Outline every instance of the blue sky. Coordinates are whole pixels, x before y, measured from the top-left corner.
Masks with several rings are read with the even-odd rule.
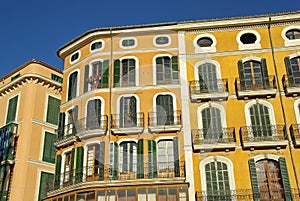
[[[147,1],[141,0],[111,1],[99,0],[1,0],[0,6],[0,78],[27,61],[34,58],[41,60],[58,68],[62,69],[63,65],[62,60],[57,57],[56,52],[59,48],[76,37],[93,28],[116,26],[168,22],[206,19],[263,14],[293,11],[300,10],[300,4],[299,0],[214,0],[207,1],[199,0],[185,0],[179,1],[157,0],[151,0]]]

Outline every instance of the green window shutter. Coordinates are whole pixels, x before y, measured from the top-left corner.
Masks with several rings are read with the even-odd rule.
[[[49,123],[51,123],[55,125],[58,125],[58,121],[60,106],[60,100],[51,96],[48,96],[48,101],[47,112],[46,121]]]
[[[54,163],[55,163],[55,148],[54,143],[56,136],[57,135],[47,132],[45,132],[44,143],[43,155],[43,159],[42,160],[47,162]]]
[[[10,123],[11,122],[15,121],[17,109],[18,100],[18,96],[16,96],[10,99],[9,100],[7,114],[6,120],[6,124]]]
[[[285,57],[284,60],[287,74],[288,78],[288,80],[291,86],[293,86],[294,82],[294,76],[292,67],[290,57],[288,56],[289,57]]]
[[[65,120],[65,113],[60,113],[59,115],[58,130],[58,137],[59,139],[63,137],[64,135]]]
[[[74,168],[75,162],[74,164],[75,160],[75,148],[72,148],[71,159],[70,172],[69,176],[70,174],[70,182],[73,183],[74,179]]]
[[[128,62],[128,72],[129,86],[135,86],[136,84],[135,79],[136,75],[135,77],[136,72],[135,67],[136,69],[136,61],[133,59],[129,59]]]
[[[258,183],[258,179],[256,169],[255,163],[254,159],[250,159],[248,162],[249,165],[250,175],[252,187],[254,199],[254,201],[259,201],[260,199],[260,192]]]
[[[88,91],[88,87],[89,83],[88,85],[89,73],[89,65],[87,65],[85,66],[84,77],[84,93]]]
[[[137,110],[136,98],[133,96],[131,96],[130,99],[130,107],[131,117],[130,117],[133,124],[134,122],[134,125],[137,125],[137,113],[136,108]]]
[[[114,86],[115,88],[118,84],[119,86],[120,74],[120,60],[114,60]]]
[[[156,150],[156,142],[153,140],[148,140],[148,178],[157,178],[157,158],[156,153],[157,155]]]
[[[285,199],[288,200],[293,200],[292,197],[290,184],[289,179],[287,167],[285,158],[281,157],[280,157],[278,161],[279,163],[280,169],[283,185],[285,195]]]
[[[174,160],[175,176],[176,177],[180,177],[180,170],[179,155],[179,150],[178,137],[175,137],[173,140],[173,146]]]
[[[62,157],[61,155],[57,155],[56,157],[56,161],[55,174],[55,179],[54,188],[57,189],[60,187],[61,170]]]
[[[73,128],[73,134],[76,134],[77,133],[78,119],[78,106],[76,105],[73,109],[73,125],[74,123]]]
[[[104,179],[104,171],[105,155],[105,142],[103,141],[101,142],[100,143],[100,149],[99,158],[100,156],[99,163],[99,180],[103,181]]]
[[[113,180],[117,180],[118,178],[118,169],[119,171],[118,162],[118,143],[116,142],[114,142],[114,157],[113,172]]]
[[[69,76],[68,97],[68,101],[76,97],[77,93],[77,86],[78,72],[74,72]]]
[[[76,167],[75,178],[75,182],[78,183],[82,182],[83,174],[83,162],[84,148],[81,146],[76,148]],[[72,154],[72,161],[74,157],[73,156]],[[72,153],[73,155],[73,152]]]
[[[238,69],[240,81],[240,84],[241,90],[245,90],[245,76],[244,71],[243,64],[242,60],[239,60],[238,63]]]
[[[51,188],[49,185],[51,185],[53,181],[54,175],[50,173],[42,172],[41,173],[40,181],[39,192],[38,201],[40,201],[44,198],[45,198],[48,191],[52,189]]]
[[[269,88],[270,86],[268,71],[267,67],[266,60],[267,59],[263,58],[261,60],[262,71],[263,77],[263,82],[266,88]]]
[[[106,88],[108,87],[109,79],[109,60],[104,60],[103,63],[103,68],[102,83],[102,88]]]
[[[178,83],[179,78],[178,73],[178,56],[172,56],[171,60],[172,64],[172,83]]]
[[[144,146],[143,145],[143,139],[139,139],[141,140],[138,140],[137,147],[137,178],[144,178],[144,161],[143,156],[144,158],[143,150]]]

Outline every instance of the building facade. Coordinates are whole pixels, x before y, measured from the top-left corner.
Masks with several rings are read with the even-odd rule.
[[[64,62],[64,77],[58,134],[55,144],[56,148],[56,160],[55,177],[45,200],[50,201],[155,200],[191,200],[299,200],[299,129],[300,117],[299,113],[300,31],[300,12],[267,15],[161,24],[96,29],[86,32],[60,48],[57,53]]]
[[[1,150],[0,157],[1,161],[0,168],[0,190],[1,200],[5,201],[22,200],[40,200],[46,195],[46,182],[50,182],[54,176],[55,164],[55,147],[53,143],[56,138],[55,129],[57,129],[61,93],[62,71],[43,62],[32,59],[5,76],[1,78],[0,89],[0,111],[2,111],[2,115],[0,115],[0,142]]]

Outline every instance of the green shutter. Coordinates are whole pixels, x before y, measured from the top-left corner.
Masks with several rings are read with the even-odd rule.
[[[54,188],[57,189],[60,187],[61,170],[62,157],[61,155],[57,155],[56,157],[56,161],[55,174],[55,179]]]
[[[153,140],[148,140],[148,178],[157,178],[157,164],[156,147],[156,142]]]
[[[254,201],[259,201],[260,199],[260,193],[259,189],[258,180],[257,176],[255,163],[254,159],[250,159],[248,162],[249,166],[251,180],[253,195]]]
[[[290,58],[289,56],[287,57],[285,57],[284,60],[286,68],[287,75],[288,77],[288,81],[291,87],[292,85],[293,87],[294,82],[294,78],[293,71]]]
[[[46,121],[49,123],[51,123],[55,125],[58,125],[58,121],[60,106],[60,100],[51,96],[48,96],[48,101],[47,112]]]
[[[63,137],[64,135],[65,120],[65,113],[60,113],[59,115],[58,130],[58,137],[59,139]]]
[[[6,124],[10,123],[11,122],[15,121],[17,109],[18,97],[19,96],[16,96],[10,99],[9,100],[7,114],[6,120]]]
[[[78,119],[78,106],[76,105],[73,109],[73,134],[76,134],[77,133]]]
[[[89,65],[87,65],[85,66],[84,77],[84,93],[88,91],[88,86],[89,86],[88,82],[89,78]]]
[[[135,86],[135,79],[136,75],[135,77],[136,72],[135,67],[136,69],[136,61],[133,59],[129,59],[128,62],[128,74],[129,86]]]
[[[118,84],[119,86],[120,74],[120,60],[114,60],[114,86],[115,88]]]
[[[75,148],[77,149],[76,152],[76,165],[75,178],[75,182],[78,183],[82,182],[83,174],[83,160],[84,150],[82,146]],[[72,156],[72,161],[73,159],[73,154]]]
[[[131,96],[130,99],[130,107],[131,117],[130,117],[133,124],[134,122],[134,125],[137,125],[137,114],[136,107],[137,109],[136,102],[136,98],[133,96]]]
[[[172,83],[178,83],[178,77],[179,79],[178,74],[178,56],[172,56],[171,60],[172,64]]]
[[[104,171],[105,155],[105,143],[103,140],[101,143],[100,141],[100,145],[99,158],[100,156],[99,161],[99,180],[103,181],[104,179]]]
[[[288,200],[293,200],[292,197],[290,184],[289,179],[288,172],[286,164],[286,162],[285,158],[281,157],[280,157],[278,161],[280,166],[280,169],[283,185],[285,195],[285,199]]]
[[[118,178],[118,169],[119,171],[118,162],[118,143],[116,142],[114,142],[114,157],[113,172],[113,180],[117,180]]]
[[[239,60],[238,63],[238,69],[239,73],[240,83],[241,90],[245,90],[245,76],[244,71],[243,64],[242,60]]]
[[[70,182],[73,183],[74,181],[74,168],[75,162],[74,164],[75,160],[75,148],[72,148],[71,158],[70,171],[70,175],[69,173],[70,177]]]
[[[42,160],[47,162],[54,163],[55,163],[55,148],[54,143],[56,136],[57,135],[47,132],[45,132],[44,143],[43,155],[43,159]]]
[[[77,93],[77,84],[78,74],[77,72],[73,72],[69,77],[68,96],[68,101],[76,97]]]
[[[102,88],[106,88],[108,87],[109,79],[109,60],[104,60],[103,63],[103,68],[102,83]]]
[[[137,147],[137,178],[144,178],[144,161],[143,156],[144,158],[143,147],[144,149],[143,143],[143,139],[139,139],[141,140],[138,140]]]
[[[178,139],[178,137],[175,137],[173,140],[173,144],[174,160],[175,176],[176,177],[180,177],[180,170],[179,155]]]
[[[266,59],[264,58],[261,59],[262,73],[263,77],[263,81],[265,88],[268,88],[266,89],[270,88],[270,85],[268,71],[266,61]]]
[[[40,201],[44,198],[45,198],[48,191],[51,190],[51,186],[50,185],[52,184],[54,176],[53,174],[44,172],[41,172],[40,184],[39,189],[39,194],[38,201]]]

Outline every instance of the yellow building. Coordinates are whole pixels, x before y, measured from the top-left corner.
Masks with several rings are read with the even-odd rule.
[[[53,143],[56,138],[55,131],[57,127],[59,111],[61,93],[62,71],[43,62],[36,60],[31,60],[11,72],[0,79],[0,111],[3,113],[0,116],[0,157],[1,161],[0,168],[0,190],[1,200],[6,201],[15,201],[20,200],[33,201],[37,201],[46,195],[46,182],[50,182],[54,176],[55,148]]]
[[[62,101],[57,140],[55,142],[56,150],[56,166],[54,182],[45,200],[50,201],[59,201],[146,200],[150,201],[177,200],[297,200],[299,185],[299,132],[300,114],[299,109],[300,73],[300,11],[289,13],[222,19],[95,29],[88,31],[60,48],[57,53],[64,62]]]

